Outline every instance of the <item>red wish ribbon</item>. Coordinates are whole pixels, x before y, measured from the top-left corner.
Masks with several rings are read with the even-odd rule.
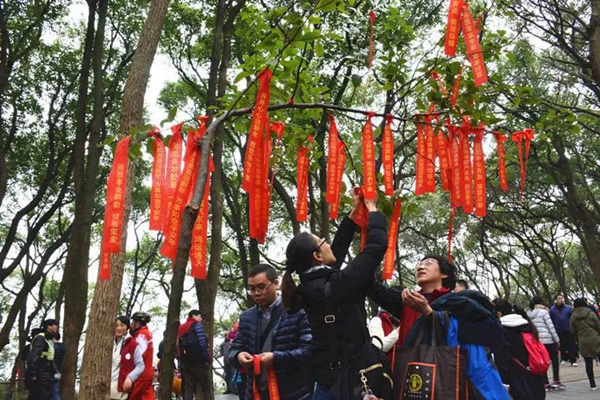
[[[354,189],[355,193],[359,196],[359,203],[353,221],[354,219],[355,224],[359,226],[361,230],[361,252],[366,245],[367,230],[368,224],[369,213],[364,202],[365,198],[364,191],[364,187],[358,187]]]
[[[486,216],[486,182],[485,159],[483,149],[483,143],[484,125],[480,123],[479,127],[473,130],[475,135],[474,144],[474,154],[473,158],[474,174],[475,200],[475,216],[482,217]]]
[[[497,131],[492,132],[496,138],[497,142],[498,169],[499,176],[501,189],[504,191],[508,191],[507,177],[506,173],[505,154],[504,143],[507,139],[507,137],[499,132]]]
[[[270,400],[280,400],[277,377],[273,367],[269,367],[266,372],[267,374],[267,385],[269,397]],[[254,355],[253,364],[253,400],[261,400],[261,396],[258,389],[257,378],[262,373],[261,368],[261,363],[262,355]]]
[[[460,88],[461,78],[463,67],[462,63],[453,86],[450,102],[452,106],[452,107],[456,107],[458,97]]]
[[[436,190],[435,167],[436,151],[436,139],[434,134],[433,119],[433,115],[427,115],[425,119],[425,148],[426,152],[425,155],[425,176],[424,191],[428,193],[434,193]]]
[[[518,147],[519,160],[520,164],[520,199],[522,200],[524,191],[526,174],[531,141],[533,140],[535,134],[533,130],[529,128],[512,134],[512,140],[517,143]],[[525,141],[525,154],[523,154],[522,144],[523,138]]]
[[[420,119],[417,119],[415,123],[417,128],[417,143],[416,166],[416,172],[415,195],[421,195],[425,193],[426,165],[426,140],[423,123]]]
[[[242,189],[248,193],[252,192],[255,186],[256,162],[263,162],[258,156],[261,151],[259,147],[264,140],[265,131],[269,129],[268,114],[268,108],[270,100],[270,82],[273,75],[269,69],[270,68],[266,68],[258,74],[259,87],[251,124],[244,162],[244,171],[242,185]]]
[[[298,222],[303,222],[308,220],[308,189],[309,169],[310,163],[308,155],[309,148],[303,145],[298,147],[297,170],[297,213],[296,218]],[[309,141],[312,142],[312,134],[309,138]]]
[[[460,29],[460,24],[462,8],[463,3],[462,0],[451,0],[450,3],[447,21],[446,33],[445,40],[445,54],[449,56],[456,56],[456,51]]]
[[[401,209],[401,202],[400,198],[396,199],[394,209],[390,223],[390,226],[388,232],[388,247],[385,255],[383,267],[383,274],[382,279],[387,280],[392,279],[396,257],[396,247]]]
[[[345,170],[346,158],[345,147],[345,143],[339,139],[338,144],[337,156],[336,175],[333,179],[334,191],[334,195],[332,201],[330,205],[330,212],[329,219],[337,219],[339,212],[339,207],[341,196],[342,189],[343,177]]]
[[[215,169],[212,155],[209,154],[209,166],[202,200],[194,226],[193,226],[190,252],[191,270],[191,276],[195,279],[205,280],[207,276],[207,248],[209,212],[209,199],[211,174]]]
[[[163,205],[163,229],[166,229],[166,222],[170,211],[181,174],[181,165],[183,150],[183,145],[181,131],[183,124],[178,124],[171,128],[172,135],[168,144],[168,150],[166,180],[165,190],[166,204]]]
[[[338,165],[337,157],[339,152],[338,147],[339,135],[335,119],[332,115],[328,115],[329,121],[330,121],[328,139],[327,173],[327,179],[326,200],[328,203],[332,203],[335,197],[335,180],[337,176],[337,163]]]
[[[382,155],[384,176],[385,194],[388,196],[392,196],[394,192],[394,175],[393,166],[394,144],[392,129],[393,117],[391,114],[386,114],[386,122],[383,133],[382,144]]]
[[[367,120],[362,132],[362,144],[363,166],[364,192],[365,199],[372,200],[377,199],[376,184],[375,162],[374,145],[372,118],[376,113],[370,111],[367,115]]]
[[[431,71],[431,75],[437,82],[439,86],[442,93],[446,96],[448,95],[448,92],[441,78],[440,74],[435,71]]]
[[[473,183],[470,142],[469,137],[471,133],[471,128],[468,121],[464,121],[460,129],[461,131],[462,169],[462,174],[463,176],[462,185],[463,211],[468,214],[473,212]]]
[[[484,59],[478,37],[479,33],[472,15],[469,10],[468,4],[463,4],[462,23],[462,28],[465,40],[467,54],[473,71],[475,84],[477,88],[488,81]]]
[[[374,26],[376,19],[376,15],[372,9],[369,11],[370,33],[370,37],[369,58],[369,64],[368,66],[370,70],[372,67],[374,52]]]
[[[449,136],[449,142],[450,148],[449,152],[450,156],[450,165],[452,173],[450,174],[451,196],[451,200],[452,208],[462,207],[464,203],[463,193],[463,173],[462,142],[459,141],[460,132],[460,128],[454,125],[448,124]]]
[[[451,189],[450,181],[451,167],[448,140],[444,133],[442,129],[438,129],[437,136],[437,152],[439,159],[441,181],[442,183],[442,189],[447,191]]]
[[[112,167],[108,178],[106,199],[105,214],[101,250],[99,276],[99,280],[106,280],[110,278],[111,267],[110,258],[111,254],[118,253],[121,251],[121,241],[123,222],[123,218],[128,169],[128,152],[130,140],[129,135],[118,142],[116,149]]]
[[[166,156],[165,144],[159,134],[160,131],[155,128],[155,131],[149,133],[149,136],[153,137],[153,159],[150,207],[149,230],[162,231],[164,228],[164,222],[167,216],[164,202],[166,201],[165,178]]]

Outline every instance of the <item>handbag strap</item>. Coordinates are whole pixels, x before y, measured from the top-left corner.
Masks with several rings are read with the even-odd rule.
[[[324,317],[325,326],[329,343],[328,360],[329,368],[332,370],[341,368],[339,357],[339,351],[335,330],[335,322],[336,318],[333,307],[330,281],[325,282],[324,295],[324,303],[326,314]]]
[[[431,331],[431,345],[435,347],[442,345],[445,341],[445,337],[447,333],[447,327],[449,324],[449,320],[447,315],[440,316],[438,311],[433,311],[431,315],[432,320]],[[416,346],[421,345],[426,332],[429,328],[424,323],[420,329],[414,344]]]

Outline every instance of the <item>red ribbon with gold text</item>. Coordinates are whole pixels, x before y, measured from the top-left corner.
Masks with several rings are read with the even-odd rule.
[[[426,145],[426,140],[423,123],[418,117],[415,123],[417,128],[417,143],[416,166],[416,172],[415,195],[421,195],[425,193],[426,160],[425,155],[427,150]]]
[[[383,267],[383,274],[382,279],[387,280],[392,279],[396,257],[396,247],[401,209],[401,202],[400,198],[396,199],[394,209],[390,223],[390,226],[388,232],[388,247],[385,255]]]
[[[464,203],[462,192],[463,173],[462,172],[463,168],[461,143],[459,140],[459,134],[460,128],[451,124],[448,124],[449,138],[449,147],[451,174],[449,175],[451,188],[451,200],[452,208],[462,207]]]
[[[507,178],[506,173],[505,154],[504,143],[507,139],[507,137],[499,132],[497,131],[492,132],[496,138],[497,142],[498,169],[499,178],[500,182],[500,186],[503,191],[507,191],[508,189]]]
[[[392,196],[394,192],[394,175],[393,166],[394,144],[392,129],[393,117],[391,114],[386,114],[386,122],[383,133],[382,144],[382,155],[384,176],[385,194],[388,196]]]
[[[353,189],[359,197],[360,201],[355,213],[354,220],[355,224],[359,226],[361,231],[361,252],[366,245],[366,241],[368,224],[369,213],[364,203],[365,196],[364,195],[364,187],[357,187]]]
[[[484,125],[480,123],[479,127],[475,128],[473,131],[475,136],[474,141],[474,155],[473,155],[475,198],[475,216],[482,217],[486,216],[486,183],[485,160],[483,149],[483,145]]]
[[[191,275],[194,279],[198,279],[202,280],[206,279],[207,273],[207,249],[209,210],[209,198],[211,173],[215,170],[213,159],[211,154],[209,154],[209,166],[203,196],[195,223],[192,232],[192,238],[190,251],[191,271]]]
[[[330,121],[328,137],[328,146],[327,169],[327,178],[326,201],[331,204],[335,197],[335,181],[337,177],[337,167],[338,163],[337,158],[339,153],[338,148],[339,135],[335,119],[332,115],[328,115],[329,121]]]
[[[451,168],[448,140],[444,133],[442,129],[438,129],[437,134],[437,152],[439,159],[441,181],[442,183],[442,189],[447,191],[451,190],[450,180]]]
[[[376,114],[370,111],[367,115],[367,120],[363,129],[362,136],[363,173],[364,185],[364,199],[373,200],[377,199],[376,184],[375,161],[372,117]]]
[[[254,191],[256,179],[255,174],[257,174],[256,168],[256,164],[262,162],[262,158],[259,156],[261,143],[264,139],[265,131],[269,130],[268,113],[268,108],[270,100],[270,82],[273,75],[269,69],[270,68],[266,68],[258,74],[259,86],[248,139],[244,162],[244,169],[242,185],[242,189],[249,193]]]
[[[463,64],[461,64],[460,68],[455,80],[452,91],[451,96],[450,102],[452,106],[452,107],[456,107],[458,97],[460,88],[461,78],[463,68]]]
[[[269,395],[269,400],[279,400],[280,398],[277,379],[276,374],[273,367],[268,367],[266,373],[267,371],[267,384]],[[257,378],[261,373],[261,355],[255,355],[253,362],[253,400],[261,400],[260,391],[259,393],[257,382]]]
[[[165,180],[166,154],[165,146],[163,141],[159,134],[160,130],[156,129],[148,134],[153,138],[153,156],[152,179],[151,190],[149,230],[162,231],[164,228],[164,222],[167,216],[163,212],[166,208],[163,203],[166,199]]]
[[[533,140],[534,136],[534,131],[529,128],[512,134],[512,140],[517,143],[518,149],[519,158],[520,166],[520,199],[522,200],[524,191],[526,175],[529,154],[531,141]],[[523,150],[522,142],[524,138],[525,142],[525,150]]]
[[[308,154],[309,148],[303,145],[298,147],[297,170],[297,192],[298,196],[297,203],[297,213],[296,218],[298,222],[303,222],[308,220],[308,189],[309,167],[310,164]],[[312,134],[309,138],[309,141],[312,142]]]
[[[426,151],[425,156],[425,176],[424,191],[427,193],[434,193],[436,189],[435,168],[436,148],[435,144],[436,140],[434,133],[433,120],[433,115],[427,115],[425,118],[425,147]]]
[[[343,176],[344,174],[346,161],[345,144],[343,141],[339,140],[338,143],[336,172],[336,176],[334,178],[334,196],[332,201],[330,205],[330,212],[329,219],[337,219],[339,212],[339,206],[341,197]]]
[[[475,84],[477,88],[488,81],[484,59],[478,37],[479,33],[472,15],[469,10],[468,4],[463,4],[462,9],[463,9],[462,16],[462,27],[466,46],[467,54],[473,71]]]
[[[456,51],[460,29],[460,24],[462,8],[463,3],[462,0],[451,0],[450,3],[447,21],[446,33],[445,40],[445,54],[449,56],[456,56]]]
[[[113,163],[107,184],[106,206],[101,250],[99,276],[99,280],[105,280],[110,278],[111,265],[110,258],[111,254],[119,253],[121,249],[121,240],[126,186],[127,184],[128,154],[130,135],[118,142]]]
[[[206,124],[207,117],[200,117],[200,126],[197,131],[188,133],[184,169],[182,173],[173,199],[173,203],[169,211],[165,232],[164,231],[165,239],[159,253],[172,260],[176,259],[181,223],[181,215],[185,206],[192,196],[197,178],[198,171],[198,167],[200,160],[200,149],[197,144],[198,140],[202,137],[206,129]]]
[[[460,129],[461,134],[462,166],[462,170],[463,176],[461,193],[463,200],[463,211],[468,214],[473,213],[473,181],[471,159],[471,153],[469,137],[471,133],[471,128],[468,121],[466,119]]]
[[[163,204],[163,231],[165,230],[169,213],[173,203],[174,198],[181,174],[181,166],[183,150],[181,131],[183,124],[178,124],[171,128],[172,135],[168,144],[167,169],[166,175],[165,190],[166,204]]]

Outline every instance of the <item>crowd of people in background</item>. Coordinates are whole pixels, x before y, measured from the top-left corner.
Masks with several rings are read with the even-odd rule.
[[[456,267],[445,256],[425,255],[414,270],[417,290],[383,284],[375,279],[375,272],[383,260],[387,247],[386,220],[374,201],[364,200],[353,192],[352,211],[340,222],[334,241],[306,232],[296,235],[287,245],[285,273],[280,281],[277,270],[268,264],[257,264],[250,269],[246,284],[254,306],[243,312],[231,330],[225,333],[219,347],[227,393],[237,394],[241,400],[260,399],[308,400],[351,399],[390,399],[411,383],[401,355],[418,346],[437,346],[441,340],[445,346],[466,350],[464,365],[466,391],[455,398],[499,400],[543,400],[549,391],[565,389],[560,379],[561,366],[577,367],[582,358],[591,390],[597,389],[593,368],[600,356],[600,312],[584,298],[575,299],[572,306],[566,304],[563,294],[558,294],[549,308],[538,295],[530,299],[527,310],[504,299],[491,300],[480,292],[469,288],[468,281],[456,277]],[[153,340],[148,326],[151,316],[137,311],[130,317],[116,317],[110,395],[111,399],[154,400]],[[213,360],[199,310],[190,310],[186,321],[179,328],[177,338],[177,361],[182,381],[182,393],[185,400],[202,399],[210,382],[208,372]],[[57,320],[46,320],[40,329],[32,331],[26,355],[26,382],[32,399],[57,399],[62,353]],[[374,350],[381,355],[375,371],[361,372],[363,386],[356,391],[349,373],[360,359]],[[359,224],[366,224],[367,228],[360,252],[343,267]],[[379,307],[377,315],[369,320],[366,306],[367,298]],[[374,391],[370,387],[376,376],[380,378]],[[552,380],[548,376],[550,363],[552,367]]]

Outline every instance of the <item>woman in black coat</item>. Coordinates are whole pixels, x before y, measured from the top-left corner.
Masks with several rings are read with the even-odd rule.
[[[358,225],[354,221],[357,217],[362,200],[354,193],[352,211],[349,216],[344,218],[331,245],[326,240],[307,232],[296,235],[290,242],[286,251],[287,265],[282,284],[282,299],[285,307],[293,310],[302,307],[307,313],[316,347],[311,364],[315,379],[317,383],[313,399],[332,399],[331,388],[341,373],[350,363],[366,342],[370,340],[366,326],[365,300],[367,289],[373,283],[375,270],[382,261],[387,248],[386,220],[384,215],[376,209],[376,201],[365,200],[364,204],[368,212],[368,230],[365,248],[344,269],[341,268]],[[297,288],[290,273],[299,273],[301,285]],[[325,304],[326,286],[330,289],[328,308]],[[334,330],[329,330],[331,326],[326,323],[326,319],[334,325]],[[333,345],[331,336],[335,336]]]

